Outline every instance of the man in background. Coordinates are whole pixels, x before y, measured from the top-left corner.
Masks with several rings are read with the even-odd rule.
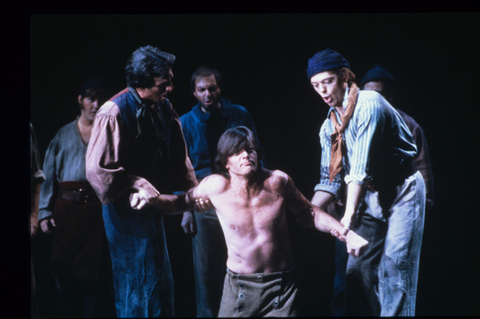
[[[51,265],[57,287],[65,308],[65,316],[74,318],[95,317],[110,317],[114,315],[113,300],[113,289],[110,259],[101,212],[101,204],[86,177],[85,156],[89,142],[96,112],[107,99],[109,92],[106,84],[102,79],[94,78],[87,81],[81,86],[77,100],[80,108],[80,114],[76,119],[59,130],[50,143],[46,153],[43,168],[46,178],[41,188],[39,208],[39,220],[42,231],[47,234],[52,234]]]
[[[414,158],[415,163],[417,168],[421,173],[425,181],[426,189],[426,212],[429,212],[432,208],[434,204],[434,198],[433,175],[428,146],[424,132],[422,128],[413,118],[397,107],[396,109],[403,119],[405,123],[410,130],[415,141],[418,151]],[[387,70],[376,64],[375,67],[369,70],[362,78],[360,82],[361,89],[366,90],[373,90],[381,94],[391,104],[395,107],[394,94],[395,96],[396,88],[394,78]]]

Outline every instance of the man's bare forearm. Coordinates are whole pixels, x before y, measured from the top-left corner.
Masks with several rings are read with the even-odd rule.
[[[131,207],[136,210],[141,210],[146,207],[152,207],[157,210],[162,214],[171,215],[181,214],[194,209],[200,212],[206,211],[213,207],[213,206],[209,198],[198,197],[194,197],[194,193],[197,188],[193,188],[183,194],[178,195],[164,194],[159,194],[147,200],[139,192],[131,193],[129,198]],[[197,196],[196,192],[195,196]]]
[[[155,202],[155,207],[161,210],[163,214],[171,215],[175,215],[180,214],[193,209],[195,201],[194,200],[191,191],[183,194],[177,195],[162,194],[158,196]]]
[[[321,191],[316,191],[311,201],[312,204],[318,207],[323,210],[326,210],[328,205],[336,198],[331,194],[327,192]]]
[[[315,225],[318,230],[325,232],[329,232],[336,237],[341,241],[345,242],[347,246],[347,252],[352,255],[357,256],[361,255],[361,249],[368,244],[368,241],[361,237],[353,231],[344,226],[334,218],[323,211],[317,207],[313,207],[315,221]]]
[[[348,190],[347,195],[348,193],[345,208],[345,212],[344,216],[341,221],[342,224],[347,227],[350,228],[352,220],[360,202],[364,192],[363,186],[354,182],[350,182],[347,186]]]
[[[333,230],[338,231],[336,232],[342,233],[343,229],[343,225],[334,218],[324,211],[319,208],[315,206],[313,206],[314,218],[315,226],[319,231],[326,232],[330,232]]]

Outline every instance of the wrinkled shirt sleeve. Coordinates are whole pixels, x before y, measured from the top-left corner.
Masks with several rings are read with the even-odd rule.
[[[118,107],[112,102],[107,102],[96,115],[86,155],[86,174],[89,182],[96,192],[102,204],[108,204],[132,189],[132,187],[150,183],[145,179],[137,176],[129,175],[123,166],[120,157],[121,127]]]
[[[38,143],[33,125],[30,122],[30,163],[31,179],[31,183],[41,183],[45,180],[45,176],[41,168],[41,161],[39,151]]]
[[[365,106],[358,110],[358,116],[356,120],[356,138],[353,145],[347,145],[347,149],[352,149],[352,154],[350,160],[350,171],[345,177],[345,182],[348,183],[353,182],[362,185],[367,176],[368,163],[372,139],[380,119],[380,114],[379,107],[381,106],[374,102],[365,102]]]
[[[43,165],[43,171],[45,175],[45,180],[41,186],[39,201],[39,212],[38,219],[39,221],[53,216],[53,202],[54,194],[56,191],[56,186],[55,182],[57,179],[56,173],[55,154],[57,151],[58,145],[56,136],[50,143],[47,149]]]
[[[329,172],[331,153],[331,140],[332,128],[328,129],[330,128],[329,121],[327,118],[324,122],[320,130],[319,136],[320,140],[321,148],[322,152],[320,166],[320,182],[315,186],[314,191],[323,191],[332,194],[335,198],[339,198],[339,191],[341,183],[341,179],[340,174],[337,174],[331,184],[329,181]]]

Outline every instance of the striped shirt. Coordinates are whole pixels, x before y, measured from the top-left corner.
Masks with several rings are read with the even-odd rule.
[[[365,91],[359,90],[357,104],[353,115],[348,126],[343,134],[347,149],[347,156],[343,158],[345,179],[345,183],[355,182],[362,185],[367,178],[373,178],[394,172],[403,162],[412,158],[416,154],[417,149],[411,133],[398,112],[378,93],[374,91]],[[332,107],[329,111],[319,133],[322,152],[320,167],[320,182],[315,187],[315,191],[325,191],[337,197],[341,182],[341,173],[337,174],[333,181],[329,184],[329,173],[331,146],[331,135],[334,131],[334,126],[330,119],[330,112],[335,112],[338,121],[341,125],[340,114]],[[344,96],[343,106],[345,110],[348,100],[348,88]]]

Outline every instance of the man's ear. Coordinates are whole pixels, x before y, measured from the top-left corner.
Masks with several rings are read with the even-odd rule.
[[[83,99],[81,95],[80,96],[79,94],[77,99],[81,110],[82,108],[83,110],[83,106],[82,99]]]
[[[136,91],[140,97],[141,98],[145,97],[144,96],[145,88],[137,87],[139,88],[135,88]]]

